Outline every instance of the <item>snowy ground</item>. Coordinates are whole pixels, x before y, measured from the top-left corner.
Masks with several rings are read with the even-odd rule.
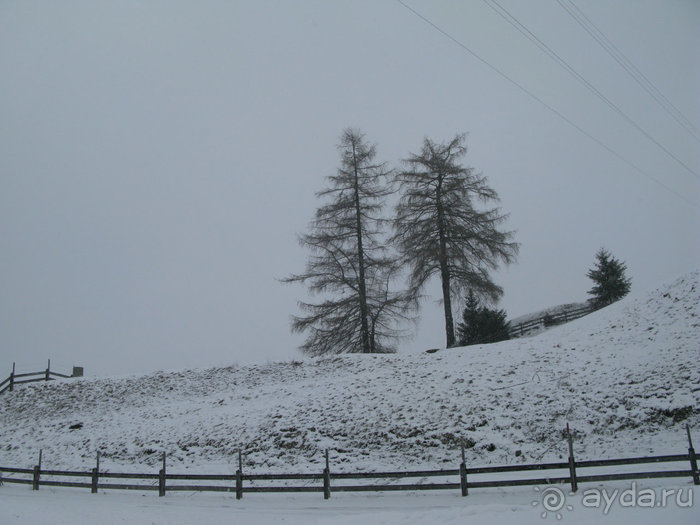
[[[32,467],[43,448],[43,468],[90,470],[99,449],[102,471],[158,472],[161,451],[167,452],[169,472],[233,473],[237,449],[243,449],[245,472],[321,472],[324,448],[330,449],[331,471],[458,468],[460,443],[466,443],[468,466],[556,461],[568,455],[561,431],[568,421],[574,430],[576,458],[580,460],[658,454],[681,454],[687,451],[685,424],[690,424],[700,449],[700,345],[700,272],[694,272],[654,291],[631,296],[607,308],[534,337],[495,344],[408,355],[351,355],[240,367],[168,372],[120,378],[91,378],[22,386],[0,397],[0,466]],[[342,494],[325,503],[319,495],[255,495],[238,502],[228,496],[170,494],[165,498],[111,492],[94,496],[66,489],[38,491],[5,484],[0,490],[0,523],[60,523],[40,516],[84,516],[87,523],[193,523],[197,512],[208,515],[204,523],[232,522],[232,516],[259,523],[280,521],[338,523],[363,521],[380,523],[440,521],[462,523],[475,512],[480,522],[490,518],[528,523],[542,520],[530,506],[533,494],[530,489],[474,491],[466,500],[454,494],[385,495],[377,496]],[[688,509],[624,509],[625,519],[661,515],[668,523],[687,523]],[[590,509],[570,513],[573,520],[590,523]],[[687,486],[688,480],[676,479],[657,487]]]
[[[182,493],[161,498],[148,494],[112,492],[94,495],[69,489],[43,489],[36,493],[25,487],[3,487],[0,491],[0,522],[4,525],[74,525],[79,522],[97,525],[157,525],[226,524],[237,523],[263,525],[280,523],[314,525],[386,524],[419,525],[432,524],[499,523],[536,524],[560,521],[569,524],[609,524],[625,522],[642,525],[663,523],[667,525],[683,524],[694,525],[700,522],[700,504],[694,500],[700,493],[687,483],[678,484],[654,482],[648,483],[640,482],[632,496],[623,498],[623,491],[632,490],[629,483],[608,483],[604,485],[610,502],[607,508],[603,497],[599,506],[584,505],[583,489],[575,495],[566,495],[560,510],[545,510],[540,494],[530,488],[494,489],[480,491],[463,498],[457,494],[416,493],[363,495],[348,494],[336,495],[326,502],[317,495],[274,496],[266,495],[247,496],[240,502],[229,496]],[[667,498],[666,506],[642,507],[646,504],[641,495],[644,490],[653,492],[660,504],[663,491],[680,491],[680,505],[674,495]]]

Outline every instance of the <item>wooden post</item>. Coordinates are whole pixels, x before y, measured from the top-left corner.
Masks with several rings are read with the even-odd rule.
[[[466,466],[464,445],[462,443],[461,450],[462,461],[460,465],[460,480],[461,494],[463,497],[468,495],[467,472]]]
[[[689,444],[689,448],[688,450],[691,468],[691,473],[693,480],[694,485],[700,485],[700,475],[698,471],[698,466],[697,461],[696,454],[693,447],[689,426],[690,425],[686,424],[686,428]]]
[[[96,467],[92,469],[91,492],[92,494],[97,493],[98,489],[99,471],[100,453],[101,452],[97,451],[96,458]]]
[[[166,454],[167,453],[163,452],[162,464],[162,468],[159,473],[159,497],[165,496],[166,490]]]
[[[38,466],[37,464],[33,470],[33,477],[32,486],[33,490],[39,490],[40,478],[41,465],[42,459],[42,454],[43,450],[40,449]]]
[[[15,366],[15,365],[14,361],[13,364],[12,371],[10,376],[9,391],[12,392],[14,387]]]
[[[33,490],[39,490],[40,471],[40,467],[38,465],[34,467],[33,473],[33,477],[32,486]]]
[[[49,358],[45,374],[45,381],[49,381],[50,379],[50,360]]]
[[[98,477],[99,476],[97,468],[92,468],[91,487],[91,493],[93,494],[97,493]]]
[[[239,448],[238,455],[238,468],[236,472],[236,499],[240,500],[243,496],[242,475],[242,454]]]
[[[577,484],[575,462],[573,450],[572,437],[569,427],[568,422],[566,428],[568,441],[569,453],[569,460],[568,458],[570,476],[571,488],[572,492],[577,492]]]
[[[323,478],[324,486],[323,484],[324,499],[330,499],[330,476],[329,463],[329,459],[328,448],[325,451],[325,468],[323,472]]]

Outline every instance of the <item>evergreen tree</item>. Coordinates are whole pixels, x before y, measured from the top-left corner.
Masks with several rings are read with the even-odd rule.
[[[515,260],[519,245],[512,241],[513,233],[499,229],[508,217],[497,208],[482,211],[476,208],[476,201],[498,202],[497,193],[487,185],[487,178],[460,164],[460,158],[466,154],[465,135],[458,135],[447,144],[437,144],[426,138],[420,155],[412,154],[405,162],[407,168],[396,175],[401,195],[396,211],[393,240],[405,264],[409,266],[410,289],[417,296],[431,276],[437,275],[441,278],[447,348],[455,345],[455,335],[451,297],[472,288],[477,294],[495,301],[502,295],[502,289],[492,281],[489,272],[497,268],[500,262],[508,264]]]
[[[595,268],[589,269],[587,276],[594,282],[594,286],[587,293],[593,296],[589,301],[594,307],[599,308],[609,305],[627,295],[631,288],[631,280],[625,274],[627,268],[625,263],[618,260],[614,257],[606,249],[602,248],[596,253],[596,261]]]
[[[383,241],[383,220],[381,213],[384,198],[389,195],[388,178],[390,172],[383,163],[375,163],[376,147],[367,143],[363,134],[356,130],[345,129],[338,147],[341,155],[341,162],[336,174],[327,178],[330,186],[317,193],[317,197],[330,201],[318,208],[310,227],[310,232],[299,237],[300,243],[312,251],[304,273],[288,277],[282,281],[306,283],[311,294],[330,294],[327,299],[318,303],[299,302],[300,308],[308,315],[292,317],[292,331],[309,333],[300,350],[310,355],[345,353],[383,353],[395,351],[391,341],[404,334],[399,323],[409,319],[409,313],[415,300],[410,294],[390,291],[390,284],[397,270],[396,258],[389,254]]]
[[[469,289],[462,317],[462,322],[458,324],[457,328],[459,344],[463,346],[473,344],[478,339],[479,327],[479,303],[472,289]]]
[[[462,346],[478,344],[486,344],[510,339],[509,330],[509,324],[506,320],[506,312],[503,310],[490,309],[484,306],[480,306],[478,300],[470,288],[465,307],[463,312],[462,321],[457,327],[459,342]]]

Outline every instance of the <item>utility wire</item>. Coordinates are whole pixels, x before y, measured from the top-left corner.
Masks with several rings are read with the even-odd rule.
[[[575,4],[572,0],[557,0],[560,6],[626,71],[663,109],[693,136],[696,140],[700,141],[700,130],[678,109],[665,96],[635,65]]]
[[[426,17],[408,5],[402,0],[397,0],[398,3],[472,56],[487,67],[531,97],[585,136],[599,145],[617,158],[637,171],[658,185],[693,207],[700,209],[700,205],[688,199],[682,194],[677,192],[651,175],[617,152],[597,138],[583,129],[559,111],[548,104],[532,92],[481,57],[463,43],[442,29]]]
[[[700,178],[699,174],[681,160],[653,137],[599,90],[589,82],[579,73],[565,60],[533,33],[516,18],[495,0],[482,0],[492,9],[522,34],[532,42],[553,60],[563,68],[585,87],[594,94],[611,109],[650,140],[689,172],[697,178]]]

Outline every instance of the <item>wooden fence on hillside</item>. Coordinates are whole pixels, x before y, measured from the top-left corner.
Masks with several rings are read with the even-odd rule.
[[[1,382],[0,383],[0,394],[1,394],[8,390],[13,391],[16,384],[28,383],[40,381],[50,381],[56,378],[66,378],[81,377],[83,374],[83,368],[74,366],[73,369],[72,375],[61,374],[50,370],[51,362],[49,358],[46,370],[40,371],[17,374],[15,371],[15,363],[13,363],[11,375]]]
[[[100,489],[114,489],[148,491],[157,491],[161,497],[168,491],[198,491],[235,492],[237,499],[241,499],[244,493],[294,493],[323,492],[325,500],[330,498],[332,492],[460,490],[462,496],[467,496],[470,489],[535,485],[569,484],[572,492],[576,492],[579,483],[624,480],[691,477],[695,486],[700,484],[700,475],[689,429],[686,425],[689,444],[688,453],[684,454],[600,460],[575,461],[571,434],[567,426],[566,433],[569,454],[568,461],[560,462],[499,466],[467,467],[462,446],[462,460],[457,469],[408,471],[331,473],[328,450],[325,454],[325,467],[322,472],[295,474],[243,474],[241,451],[238,455],[238,470],[233,474],[171,474],[166,472],[166,454],[162,455],[162,467],[158,473],[117,473],[100,471],[100,455],[97,453],[97,466],[90,471],[72,471],[41,469],[41,451],[38,464],[32,468],[0,467],[0,482],[31,485],[35,491],[41,486],[83,488],[95,493]],[[595,467],[611,467],[627,465],[673,463],[685,462],[686,468],[635,472],[597,473],[582,476],[581,471]],[[536,478],[522,477],[515,479],[490,479],[474,481],[471,477],[477,475],[532,472],[533,471],[554,471],[554,474]],[[438,482],[388,483],[384,480],[402,480],[411,478],[443,478]],[[143,483],[105,483],[100,480],[139,480]],[[88,481],[58,481],[44,477],[61,478],[88,478]],[[170,481],[209,482],[208,484],[169,484]],[[369,480],[375,483],[347,484],[347,480]],[[15,476],[5,477],[6,472]],[[295,485],[278,482],[291,482]],[[271,485],[266,482],[277,482]]]
[[[537,328],[553,326],[575,320],[595,311],[595,308],[585,305],[574,309],[554,314],[546,314],[535,319],[525,322],[510,326],[509,331],[510,338],[516,337],[520,337],[525,335]]]

